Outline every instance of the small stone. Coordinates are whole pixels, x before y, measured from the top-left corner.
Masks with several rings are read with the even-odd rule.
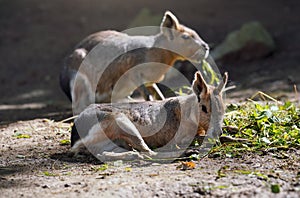
[[[260,22],[251,22],[245,24],[238,30],[232,32],[228,34],[224,41],[213,50],[212,50],[211,54],[215,60],[219,60],[222,62],[230,62],[238,60],[245,60],[247,61],[255,59],[262,58],[272,53],[275,49],[275,43],[272,37]]]
[[[40,186],[45,189],[45,188],[49,188],[49,186],[47,185],[42,185],[44,186]]]

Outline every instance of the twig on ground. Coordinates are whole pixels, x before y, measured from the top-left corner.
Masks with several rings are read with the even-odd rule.
[[[70,117],[60,121],[59,122],[63,123],[68,121],[73,120],[79,116],[77,115]]]
[[[253,100],[258,94],[264,102],[265,100],[266,102],[266,98],[267,98],[272,101],[277,103],[278,104],[282,104],[282,103],[269,95],[261,91],[259,91],[257,92],[253,95],[247,100],[253,101]]]

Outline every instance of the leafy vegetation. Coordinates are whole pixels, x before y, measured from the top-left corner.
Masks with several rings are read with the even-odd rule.
[[[240,138],[247,139],[247,142],[243,142],[227,143],[222,145],[218,145],[210,152],[219,155],[236,156],[245,151],[264,152],[276,150],[283,150],[291,148],[300,148],[300,110],[293,102],[286,102],[283,104],[272,102],[259,102],[251,101],[241,104],[230,104],[227,108],[226,115],[224,121],[224,133],[223,135],[235,138]],[[235,129],[237,130],[230,130]]]
[[[213,85],[214,84],[219,84],[220,80],[217,74],[214,70],[212,66],[216,64],[213,61],[213,59],[209,58],[209,62],[208,62],[205,60],[202,61],[202,67],[204,74],[204,76],[207,76],[210,81],[208,81],[208,83]]]

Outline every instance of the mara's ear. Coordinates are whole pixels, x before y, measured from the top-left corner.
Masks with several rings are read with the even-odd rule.
[[[218,94],[222,93],[222,92],[224,89],[227,83],[228,79],[228,74],[229,73],[225,72],[222,80],[216,89],[215,88],[216,94]]]
[[[169,11],[166,11],[163,18],[161,25],[161,32],[163,32],[171,41],[174,37],[174,31],[176,31],[178,29],[179,25],[178,19]]]
[[[197,95],[198,99],[200,99],[199,97],[201,93],[206,94],[208,94],[208,86],[205,81],[201,73],[199,71],[195,73],[194,81],[193,82],[192,87],[195,94]]]

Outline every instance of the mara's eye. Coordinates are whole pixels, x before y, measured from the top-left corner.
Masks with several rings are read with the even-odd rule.
[[[208,113],[206,106],[202,105],[202,110],[204,113]]]
[[[181,37],[186,40],[191,38],[190,35],[186,34],[182,34],[182,36]]]

